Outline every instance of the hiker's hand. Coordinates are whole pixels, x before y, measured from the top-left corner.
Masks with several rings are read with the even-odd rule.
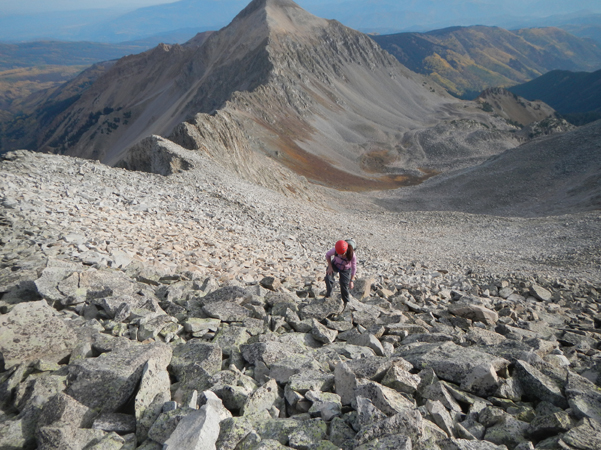
[[[328,276],[329,275],[333,274],[333,268],[330,266],[329,265],[326,272]]]
[[[349,285],[350,289],[353,289],[354,287],[354,282],[352,281],[350,281]]]

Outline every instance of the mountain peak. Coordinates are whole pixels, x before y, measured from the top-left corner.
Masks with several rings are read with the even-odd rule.
[[[248,6],[237,15],[230,25],[234,25],[241,21],[246,21],[250,19],[251,23],[255,21],[265,21],[271,32],[278,34],[287,33],[285,34],[305,35],[312,34],[316,28],[322,28],[326,26],[328,21],[313,15],[306,11],[292,0],[253,0]]]

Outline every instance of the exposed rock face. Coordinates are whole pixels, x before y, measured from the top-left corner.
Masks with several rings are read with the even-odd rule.
[[[513,125],[482,111],[475,103],[462,103],[450,97],[437,85],[408,70],[369,38],[338,23],[314,17],[289,0],[254,0],[228,26],[197,45],[161,46],[143,54],[124,58],[108,71],[45,131],[40,141],[40,149],[100,160],[125,167],[142,167],[135,160],[149,161],[157,158],[156,141],[144,139],[152,135],[163,136],[187,149],[202,152],[251,181],[283,191],[296,191],[304,182],[298,176],[340,189],[357,190],[388,188],[418,183],[452,163],[456,168],[498,153],[518,144]]]

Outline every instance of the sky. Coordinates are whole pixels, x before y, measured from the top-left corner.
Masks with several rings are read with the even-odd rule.
[[[117,42],[144,38],[151,35],[185,29],[201,31],[219,29],[231,21],[251,0],[181,0],[182,7],[153,8],[132,12],[140,8],[178,2],[170,0],[0,0],[0,41],[16,42],[40,39],[73,40],[91,40],[97,42]],[[329,19],[335,19],[350,27],[361,31],[385,34],[403,31],[425,31],[452,26],[487,25],[511,29],[535,26],[559,26],[557,20],[572,14],[579,18],[593,17],[596,26],[601,26],[601,10],[601,0],[482,0],[295,0],[299,5],[315,15]]]
[[[100,8],[105,9],[114,8],[131,10],[147,6],[159,4],[170,3],[170,0],[102,0],[102,3],[97,0],[0,0],[0,14],[4,15],[13,14],[28,14],[36,12],[68,11],[86,9],[96,9]]]
[[[132,10],[147,6],[174,2],[177,0],[103,0],[100,2],[97,0],[0,0],[0,16],[4,16],[14,14],[25,14],[64,11],[70,11],[86,9],[113,9]],[[538,4],[542,6],[548,2],[558,4],[562,4],[569,8],[571,3],[579,3],[579,1],[571,2],[568,0],[522,0],[517,4]],[[296,0],[298,4],[304,7],[322,3],[317,0]],[[352,0],[348,3],[363,4],[377,4],[382,2],[378,0]],[[410,4],[421,3],[414,0],[398,0],[397,4],[400,8]],[[345,0],[321,0],[326,4],[331,4],[345,3]],[[444,5],[449,0],[431,0],[427,3]],[[487,3],[487,0],[476,0],[475,3]],[[454,0],[454,3],[460,4],[465,2]],[[591,0],[590,4],[594,4],[597,2]],[[211,0],[214,2],[221,0]],[[468,4],[468,0],[464,1]]]

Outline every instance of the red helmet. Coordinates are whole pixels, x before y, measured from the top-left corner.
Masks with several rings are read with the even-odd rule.
[[[340,255],[344,255],[347,251],[348,247],[348,243],[347,242],[343,240],[338,240],[335,245],[335,249],[336,253]]]

